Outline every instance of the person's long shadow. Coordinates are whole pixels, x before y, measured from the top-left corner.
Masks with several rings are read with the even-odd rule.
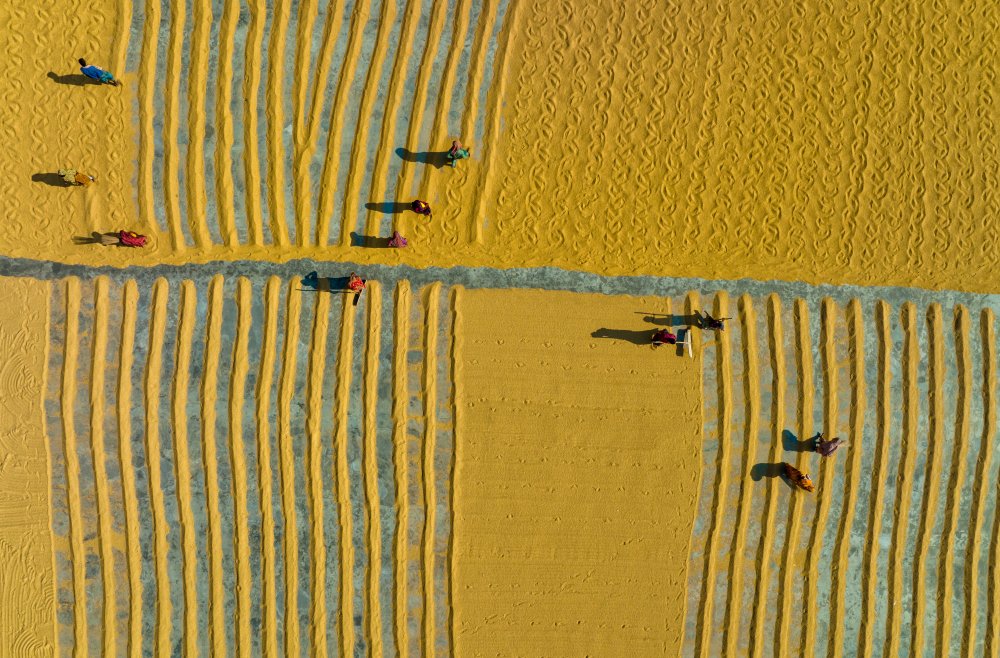
[[[404,147],[396,148],[396,154],[405,161],[430,165],[440,169],[448,164],[447,155],[449,151],[432,151],[416,152],[410,151]]]
[[[803,440],[799,440],[795,434],[786,429],[782,433],[782,446],[785,451],[792,452],[813,452],[815,447],[814,439]]]
[[[752,481],[757,482],[764,479],[778,478],[793,490],[795,489],[795,485],[786,477],[783,463],[757,463],[752,468],[750,473]]]
[[[369,202],[365,204],[365,208],[371,211],[380,212],[386,214],[398,214],[406,211],[410,209],[410,203],[394,201],[387,201],[383,202]]]
[[[350,292],[347,287],[350,278],[349,276],[337,277],[319,277],[316,272],[311,272],[301,280],[302,289],[308,291],[324,292],[345,293]]]
[[[652,333],[648,330],[630,330],[602,328],[592,332],[591,337],[612,339],[630,342],[637,345],[651,345],[651,339]]]
[[[356,232],[351,232],[351,246],[373,248],[388,248],[391,238],[387,237],[382,237],[363,235]]]
[[[77,86],[100,85],[101,83],[82,74],[70,74],[60,75],[50,71],[46,76],[58,84]]]
[[[117,237],[117,232],[103,233],[105,234],[95,231],[89,236],[73,236],[73,243],[77,245],[96,244],[103,244],[102,236]]]
[[[34,182],[43,183],[50,186],[57,187],[72,187],[72,184],[64,180],[60,174],[56,173],[40,172],[32,175],[30,179]]]
[[[700,326],[700,317],[696,314],[666,314],[643,312],[635,312],[645,316],[644,320],[655,325],[671,327],[680,326]]]

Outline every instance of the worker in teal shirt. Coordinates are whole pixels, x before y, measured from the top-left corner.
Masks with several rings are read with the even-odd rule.
[[[89,78],[99,81],[100,83],[109,84],[116,86],[120,84],[111,73],[100,68],[94,65],[88,65],[84,59],[80,57],[79,62],[81,66],[81,72]]]

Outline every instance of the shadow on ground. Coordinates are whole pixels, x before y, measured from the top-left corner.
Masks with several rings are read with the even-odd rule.
[[[753,481],[758,482],[763,479],[767,479],[778,478],[787,486],[794,491],[795,485],[785,476],[784,465],[781,461],[777,463],[757,463],[752,468],[750,474]]]
[[[440,169],[448,164],[447,155],[448,151],[432,151],[416,152],[410,151],[404,147],[396,148],[396,154],[405,161],[430,165]]]
[[[620,340],[630,342],[637,345],[651,345],[651,339],[652,333],[648,330],[630,330],[601,328],[591,333],[592,337]]]
[[[46,76],[58,84],[77,86],[100,85],[101,83],[82,74],[72,74],[60,75],[50,71]]]
[[[397,214],[409,210],[410,204],[406,202],[390,201],[383,202],[369,202],[365,204],[365,208],[371,211],[380,212],[386,214]]]
[[[31,180],[34,182],[43,183],[50,186],[57,187],[74,187],[71,183],[65,181],[61,175],[57,173],[40,172],[32,175]]]
[[[363,235],[356,232],[351,232],[351,246],[371,248],[388,248],[391,238],[387,237],[382,237]]]
[[[696,314],[665,314],[642,312],[635,312],[645,316],[644,320],[655,325],[671,327],[682,326],[700,326],[700,316]]]
[[[782,446],[785,451],[790,452],[814,452],[815,439],[799,440],[795,434],[786,429],[782,433]]]

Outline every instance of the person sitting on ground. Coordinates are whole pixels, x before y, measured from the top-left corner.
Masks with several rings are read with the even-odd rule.
[[[78,171],[74,169],[59,169],[57,172],[67,184],[78,186],[87,186],[96,182],[96,177]]]
[[[411,202],[410,206],[412,211],[416,213],[427,217],[431,217],[431,210],[430,205],[426,202],[418,199]]]
[[[809,475],[803,473],[788,463],[783,463],[786,476],[798,487],[808,492],[814,492],[814,485]]]
[[[365,287],[365,280],[353,272],[351,272],[347,286],[350,291],[355,293],[359,293],[363,291]]]
[[[80,58],[78,61],[81,67],[81,72],[87,77],[98,81],[104,84],[109,84],[113,86],[119,86],[121,83],[115,79],[111,73],[100,68],[94,65],[88,65],[84,59]]]
[[[652,336],[652,344],[654,348],[664,344],[676,344],[677,340],[677,336],[666,329],[659,329],[654,332]]]
[[[408,244],[408,240],[396,231],[394,231],[392,236],[388,242],[388,246],[394,248],[405,248]]]
[[[846,442],[843,439],[836,437],[830,440],[825,440],[822,433],[817,433],[814,439],[814,450],[822,456],[827,457],[837,450],[840,446]]]
[[[102,234],[100,240],[102,245],[109,246],[138,247],[144,247],[148,241],[148,237],[131,231],[121,230],[115,233]]]
[[[464,159],[470,157],[470,149],[462,147],[461,143],[457,140],[454,140],[447,154],[447,159],[451,166],[455,167],[458,160]]]

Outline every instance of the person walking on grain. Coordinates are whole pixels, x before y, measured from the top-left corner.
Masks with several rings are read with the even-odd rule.
[[[68,169],[61,169],[57,171],[58,175],[62,177],[63,181],[71,185],[86,187],[95,182],[97,177],[80,172],[75,169],[70,168]]]
[[[461,143],[457,140],[454,140],[446,156],[449,163],[452,167],[455,167],[458,160],[464,159],[470,157],[470,149],[462,147]]]
[[[411,202],[410,207],[413,212],[430,218],[432,214],[430,204],[424,201],[418,199]]]
[[[119,86],[121,83],[115,79],[113,75],[109,72],[104,70],[97,66],[93,65],[88,65],[84,58],[80,58],[78,61],[81,67],[81,72],[86,76],[103,84],[109,84],[113,86]]]

